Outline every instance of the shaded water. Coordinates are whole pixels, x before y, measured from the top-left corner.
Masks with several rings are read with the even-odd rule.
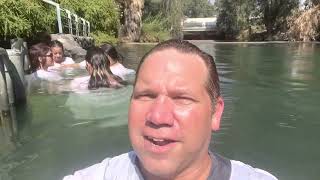
[[[222,44],[205,41],[195,43],[201,48],[215,57],[220,77],[225,106],[221,130],[213,134],[213,140],[211,148],[232,159],[240,160],[271,172],[282,180],[317,180],[320,176],[319,156],[320,144],[318,139],[320,126],[320,70],[320,45],[295,43],[287,44],[266,43],[260,44]],[[59,179],[75,170],[100,161],[106,157],[130,151],[126,122],[128,105],[132,86],[116,90],[95,91],[88,93],[72,93],[64,89],[64,85],[50,85],[49,91],[44,88],[36,88],[29,96],[27,107],[19,111],[18,116],[20,124],[20,141],[16,149],[1,159],[0,164],[0,179],[27,180],[43,179],[50,180]],[[124,64],[135,69],[139,60],[152,45],[125,45],[119,48],[126,59]]]

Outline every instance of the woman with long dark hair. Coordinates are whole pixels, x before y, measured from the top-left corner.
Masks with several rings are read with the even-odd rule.
[[[71,88],[74,89],[84,89],[84,87],[87,87],[87,89],[96,89],[105,87],[108,88],[118,88],[128,84],[119,77],[113,74],[110,69],[110,63],[107,57],[102,49],[97,47],[93,47],[88,50],[86,55],[85,60],[86,65],[85,66],[89,74],[89,76],[74,79],[71,83]]]
[[[91,89],[96,89],[100,87],[111,87],[116,88],[125,85],[125,82],[119,77],[113,74],[110,69],[110,65],[109,61],[101,48],[100,48],[95,47],[88,50],[85,59],[86,57],[86,68],[90,75],[90,79],[88,84],[88,88]]]
[[[135,75],[135,71],[132,69],[127,68],[122,65],[121,63],[123,60],[122,56],[118,52],[115,47],[110,44],[106,43],[105,43],[100,46],[100,48],[105,52],[103,53],[107,56],[107,60],[109,60],[110,68],[111,72],[115,75],[119,76],[120,77],[124,80],[128,80],[130,75]],[[85,68],[86,64],[86,61],[83,61],[79,63],[80,68]]]

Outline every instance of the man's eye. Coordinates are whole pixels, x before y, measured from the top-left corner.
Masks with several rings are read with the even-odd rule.
[[[135,99],[142,100],[146,100],[144,101],[155,99],[156,97],[156,95],[152,94],[138,94],[134,96]]]
[[[174,102],[178,104],[187,105],[193,103],[191,102],[195,102],[194,101],[192,98],[183,96],[175,96],[177,97],[173,97]]]

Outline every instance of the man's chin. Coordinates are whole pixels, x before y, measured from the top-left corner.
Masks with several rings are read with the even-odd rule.
[[[144,161],[139,161],[139,166],[144,176],[157,178],[172,179],[172,177],[174,177],[177,172],[178,167],[176,163],[172,161],[168,160],[164,161],[165,160],[160,160],[160,161],[157,159],[146,158],[142,160]]]

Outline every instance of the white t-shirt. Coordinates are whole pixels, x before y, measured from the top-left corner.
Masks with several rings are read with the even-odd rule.
[[[134,151],[130,151],[132,152],[127,153],[111,158],[107,158],[100,163],[96,164],[84,169],[75,172],[73,175],[65,176],[62,180],[110,180],[143,180],[143,177],[136,163],[137,156]],[[239,161],[230,160],[231,165],[230,176],[227,180],[278,180],[273,175],[263,170],[252,167]],[[214,170],[217,171],[217,169]]]
[[[136,72],[132,69],[131,69],[124,67],[121,63],[117,63],[115,64],[111,66],[110,65],[111,72],[115,75],[119,76],[121,79],[126,80],[127,80],[129,75],[134,75],[135,73]]]
[[[80,68],[85,69],[86,67],[86,60],[81,61],[80,63],[78,63]]]
[[[54,62],[54,65],[49,67],[48,69],[51,70],[52,69],[56,69],[61,67],[61,65],[66,65],[75,64],[75,63],[73,59],[69,57],[65,57],[63,62],[62,63],[58,63]]]
[[[71,81],[70,86],[71,90],[79,93],[88,91],[88,85],[90,78],[90,76],[83,76],[85,77],[80,77],[76,78]]]
[[[30,75],[36,78],[43,79],[41,80],[54,81],[59,81],[63,79],[58,73],[48,70],[50,71],[48,71],[41,69],[38,70],[32,74]]]

